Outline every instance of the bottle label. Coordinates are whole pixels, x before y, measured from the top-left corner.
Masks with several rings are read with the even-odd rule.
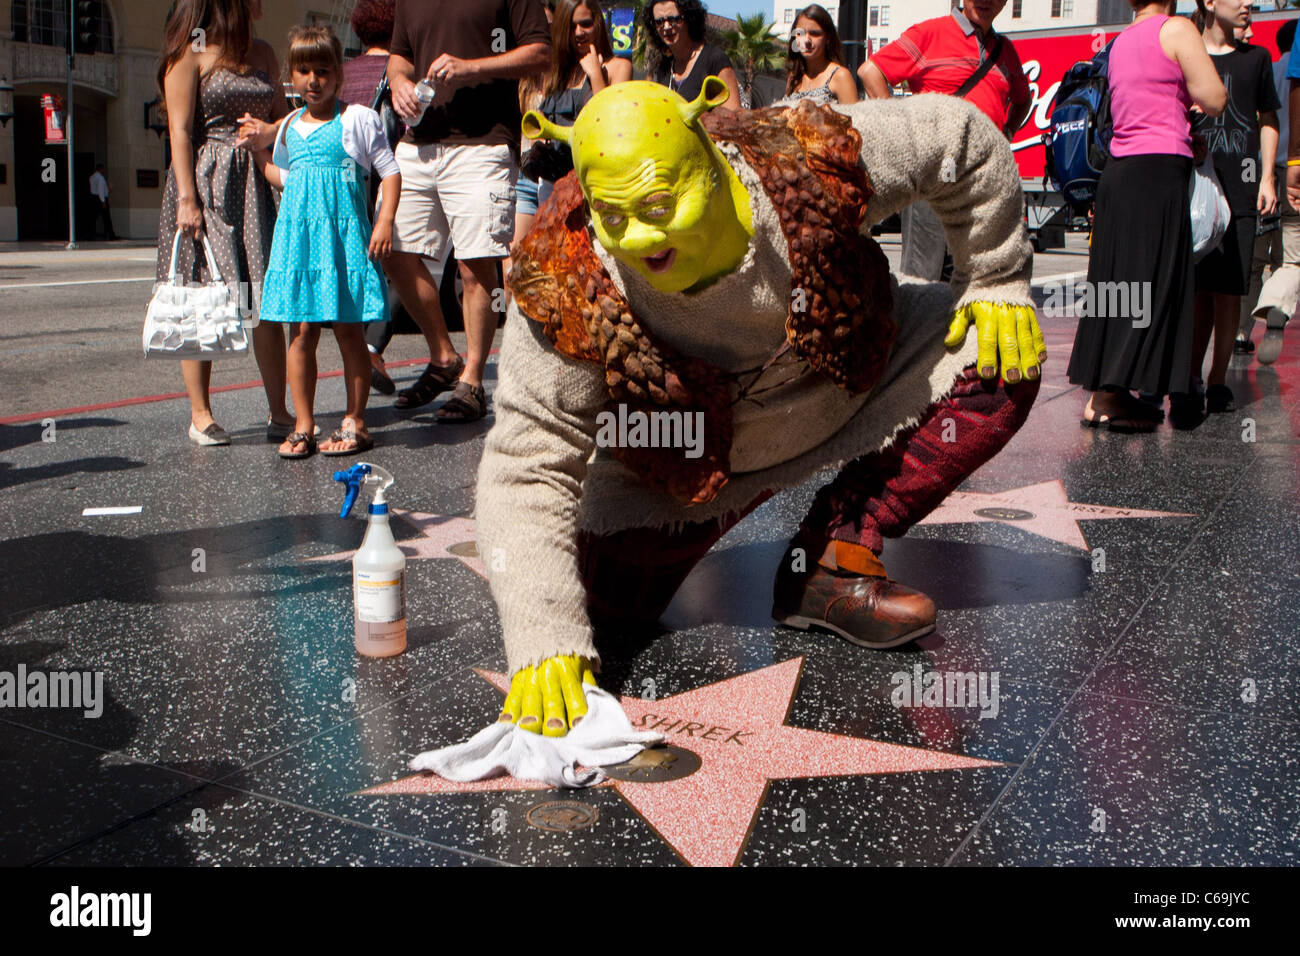
[[[354,594],[356,613],[359,620],[372,623],[386,623],[405,619],[404,588],[404,571],[379,573],[356,571],[354,575]]]

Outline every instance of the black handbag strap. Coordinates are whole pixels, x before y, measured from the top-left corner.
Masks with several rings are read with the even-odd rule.
[[[957,98],[964,98],[986,76],[999,60],[1004,38],[999,33],[992,48],[987,54],[985,59],[977,69],[954,94]]]
[[[386,73],[385,73],[376,88],[370,106],[380,117],[388,144],[391,148],[395,148],[405,131],[405,125],[397,114],[392,102],[391,91]]]
[[[370,106],[372,110],[378,111],[384,100],[385,96],[389,91],[389,83],[385,72],[380,82],[376,88]]]

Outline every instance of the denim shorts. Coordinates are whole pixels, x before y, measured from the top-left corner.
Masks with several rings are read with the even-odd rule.
[[[519,175],[516,186],[516,202],[515,211],[517,215],[535,215],[538,210],[538,192],[539,182]]]

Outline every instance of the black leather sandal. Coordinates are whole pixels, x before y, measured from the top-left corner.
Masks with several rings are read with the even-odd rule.
[[[428,404],[445,391],[455,388],[464,369],[464,360],[458,357],[456,362],[449,366],[428,365],[413,385],[398,392],[394,405],[397,409],[411,409],[421,407]]]
[[[439,423],[467,423],[480,420],[485,417],[487,409],[487,400],[485,390],[480,386],[472,386],[464,382],[458,382],[452,396],[438,411],[436,416]]]

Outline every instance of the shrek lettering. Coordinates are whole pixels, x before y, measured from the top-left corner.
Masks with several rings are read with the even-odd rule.
[[[744,738],[751,736],[755,732],[733,731],[729,728],[712,725],[701,722],[687,721],[654,714],[644,714],[639,720],[631,722],[634,727],[658,732],[666,736],[675,733],[694,738],[698,734],[699,739],[744,745]]]

